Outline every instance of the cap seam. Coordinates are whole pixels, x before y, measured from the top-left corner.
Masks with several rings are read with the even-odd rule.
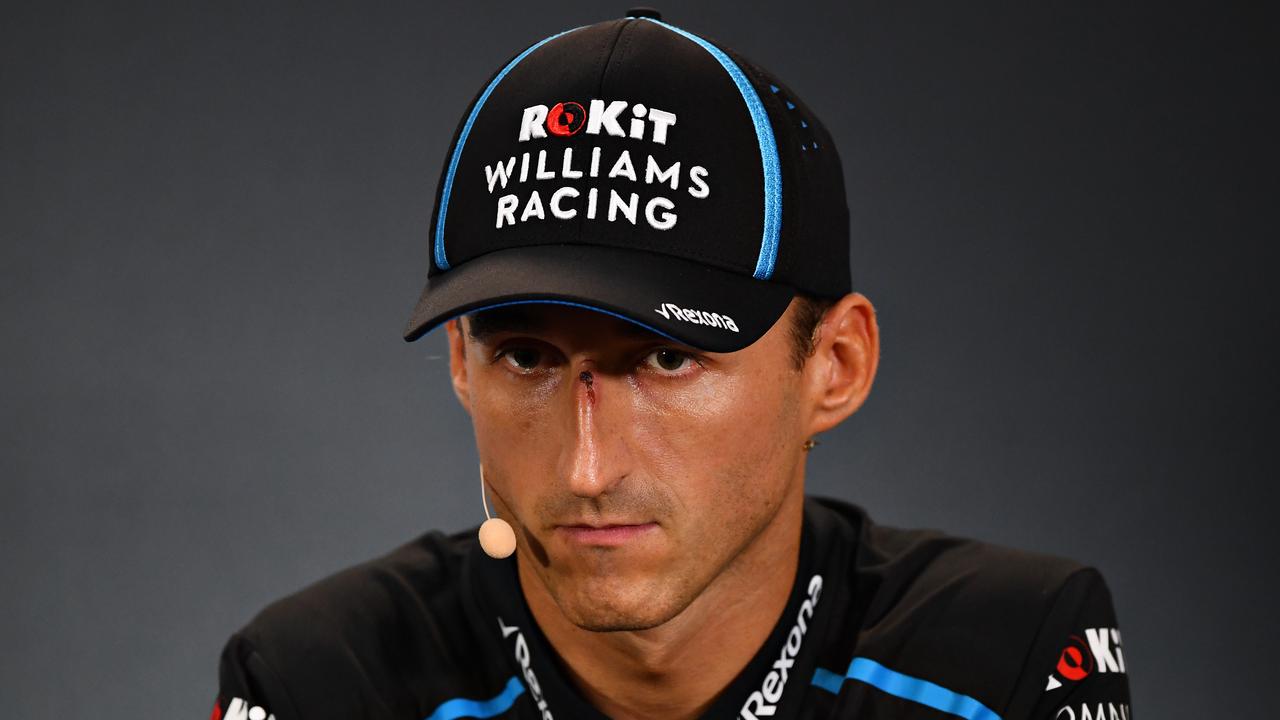
[[[623,36],[626,31],[633,23],[633,19],[627,17],[622,23],[616,35],[603,65],[597,85],[596,92],[596,98],[603,98],[604,86],[614,58],[618,53],[620,47],[625,43],[629,43],[629,39],[624,41]]]
[[[623,33],[633,19],[628,17],[622,20],[611,42],[607,44],[596,87],[595,98],[602,98],[604,82],[614,55]],[[580,243],[587,234],[586,229],[586,216],[580,213],[576,222],[577,228],[576,238]]]

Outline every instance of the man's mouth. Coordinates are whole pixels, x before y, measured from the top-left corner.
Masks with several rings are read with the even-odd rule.
[[[616,547],[639,539],[650,532],[657,529],[658,525],[654,522],[645,522],[632,524],[617,523],[597,524],[569,524],[555,526],[555,532],[571,543],[587,546],[608,547]]]

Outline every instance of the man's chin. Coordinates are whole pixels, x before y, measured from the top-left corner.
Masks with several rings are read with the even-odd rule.
[[[631,582],[615,577],[597,577],[588,579],[565,579],[549,590],[565,618],[579,628],[595,632],[609,632],[646,630],[662,625],[678,614],[685,607],[673,595],[671,587],[651,582]]]
[[[598,604],[581,604],[573,603],[560,606],[565,616],[570,622],[581,629],[593,632],[614,632],[648,630],[666,623],[677,613],[655,612],[653,607],[639,608],[609,607]]]

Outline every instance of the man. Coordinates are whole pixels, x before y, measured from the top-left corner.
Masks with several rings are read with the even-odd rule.
[[[638,8],[621,19],[565,31],[528,47],[499,69],[468,108],[452,144],[437,195],[427,285],[410,320],[408,341],[442,325],[448,333],[453,389],[472,419],[481,466],[457,488],[491,500],[498,518],[456,536],[434,532],[273,604],[231,638],[223,653],[215,718],[746,718],[1130,718],[1123,646],[1106,586],[1098,572],[1073,562],[926,531],[877,526],[857,505],[804,496],[805,461],[818,436],[855,412],[870,392],[880,353],[874,306],[849,286],[847,213],[840,163],[831,137],[808,107],[778,79],[725,48]]]

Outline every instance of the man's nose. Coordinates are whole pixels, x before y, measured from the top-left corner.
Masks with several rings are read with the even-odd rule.
[[[621,428],[619,414],[625,412],[625,400],[618,395],[622,389],[593,369],[581,369],[576,373],[572,387],[573,418],[566,461],[565,475],[571,492],[580,497],[593,498],[608,492],[618,480],[626,474],[625,464],[626,460],[625,442],[618,432]]]

